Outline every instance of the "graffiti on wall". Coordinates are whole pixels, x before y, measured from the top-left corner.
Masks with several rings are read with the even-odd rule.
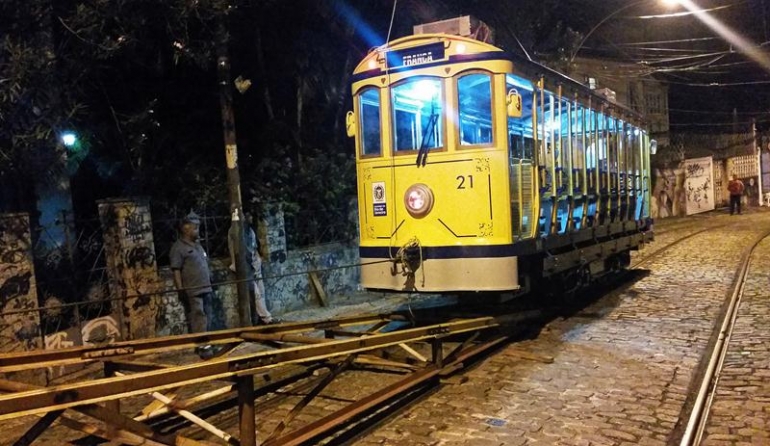
[[[685,183],[684,187],[686,199],[686,214],[690,215],[715,209],[712,157],[701,158],[685,160],[682,165],[685,175]]]
[[[655,179],[653,191],[651,198],[651,216],[654,218],[667,218],[667,217],[684,215],[686,207],[686,194],[684,186],[684,172],[681,168],[673,169],[655,169]]]
[[[74,327],[67,330],[57,332],[45,336],[44,341],[44,348],[47,350],[57,350],[80,346],[102,346],[120,340],[119,325],[112,316],[104,316],[87,321],[79,328]],[[49,380],[71,373],[83,368],[83,365],[63,365],[48,367],[48,372]]]
[[[118,332],[128,339],[149,337],[154,335],[157,307],[153,299],[159,283],[154,246],[149,205],[132,201],[112,201],[99,204],[100,217],[104,230],[105,249],[110,281],[110,290],[112,295],[126,298],[118,308]]]
[[[34,278],[34,271],[31,252],[31,236],[28,217],[24,214],[0,215],[0,313],[15,312],[2,317],[2,322],[0,332],[0,351],[27,350],[38,348],[41,343],[39,314],[35,311],[21,312],[15,311],[34,310],[37,306],[37,294]]]

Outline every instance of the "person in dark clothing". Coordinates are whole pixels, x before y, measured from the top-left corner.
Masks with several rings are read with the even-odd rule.
[[[737,214],[741,214],[741,198],[744,191],[744,185],[742,181],[738,179],[736,175],[732,175],[732,178],[729,182],[727,187],[730,194],[730,215],[734,214],[737,209]]]
[[[212,302],[214,295],[211,281],[207,255],[199,241],[198,222],[188,217],[181,222],[180,228],[181,236],[173,245],[170,252],[170,262],[174,277],[174,284],[187,313],[188,324],[191,333],[201,333],[211,330]],[[196,352],[201,358],[206,359],[213,357],[218,349],[210,345],[196,346]]]

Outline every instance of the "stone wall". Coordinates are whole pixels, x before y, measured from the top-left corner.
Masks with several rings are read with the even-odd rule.
[[[345,267],[359,262],[357,245],[330,244],[297,251],[288,251],[286,258],[281,261],[264,262],[263,269],[267,307],[275,317],[286,312],[319,305],[312,297],[308,275],[308,271],[321,270],[317,275],[326,293],[331,296],[349,293],[357,290],[360,276],[359,267]],[[216,329],[233,328],[239,325],[237,288],[233,283],[236,275],[229,270],[229,259],[211,259],[212,281],[221,285],[215,286],[216,298],[214,302],[214,325]],[[175,292],[168,292],[159,297],[156,321],[156,336],[176,335],[186,333],[188,329],[184,310]],[[173,290],[173,278],[171,270],[166,266],[159,270],[164,289]]]
[[[99,202],[98,206],[104,237],[104,244],[110,293],[114,297],[120,297],[125,299],[114,303],[113,315],[119,326],[119,334],[122,339],[137,339],[155,336],[156,302],[159,281],[152,229],[152,220],[148,201],[140,199],[113,199]]]
[[[270,207],[260,220],[257,229],[263,259],[263,273],[267,306],[274,316],[279,316],[285,312],[320,305],[313,299],[308,272],[315,271],[326,293],[332,296],[356,291],[360,280],[360,268],[354,265],[359,263],[357,244],[328,244],[287,252],[283,213],[279,207]],[[219,284],[215,288],[217,298],[214,302],[214,326],[218,329],[238,327],[239,323],[237,290],[234,284],[235,274],[229,270],[229,258],[211,259],[212,282]],[[156,336],[186,333],[188,329],[183,308],[176,293],[164,293],[158,300],[158,311],[156,321]],[[173,289],[172,273],[168,267],[162,267],[160,273],[163,289]]]
[[[36,284],[32,253],[32,242],[28,214],[1,214],[0,219],[0,312],[4,313],[22,310],[33,310],[38,307]],[[32,350],[42,348],[39,313],[34,311],[9,314],[0,319],[0,353]]]
[[[42,337],[38,312],[16,313],[2,317],[0,327],[0,352],[40,349],[58,349],[81,345],[99,345],[116,340],[184,334],[188,331],[184,309],[174,289],[172,273],[167,266],[159,269],[156,262],[149,206],[145,200],[119,199],[100,202],[100,215],[104,236],[111,297],[126,297],[123,301],[114,302],[112,314],[84,321],[78,326]],[[258,230],[262,254],[267,306],[275,316],[294,310],[321,305],[313,297],[308,273],[314,270],[328,297],[357,291],[360,274],[357,244],[329,244],[287,252],[282,210],[273,207],[261,218]],[[0,215],[0,312],[38,308],[28,217],[25,214]],[[219,329],[237,327],[239,323],[237,290],[233,282],[236,276],[229,269],[229,258],[211,260],[211,271],[217,297],[214,302],[214,328]],[[70,367],[50,367],[48,380],[75,370]]]
[[[288,252],[285,262],[271,262],[263,264],[267,304],[271,312],[279,315],[285,312],[311,306],[317,306],[318,302],[313,301],[308,275],[308,271],[323,270],[317,274],[327,295],[344,294],[356,290],[360,279],[360,267],[344,267],[359,263],[359,258],[357,246],[340,244],[330,244],[301,250]]]

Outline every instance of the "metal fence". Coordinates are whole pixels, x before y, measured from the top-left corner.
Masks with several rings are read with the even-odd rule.
[[[46,335],[82,326],[87,321],[110,314],[115,296],[111,296],[107,271],[102,227],[99,219],[77,220],[63,212],[61,218],[51,225],[33,227],[33,254],[39,307],[46,309],[40,312],[42,333]],[[351,216],[351,206],[347,205],[329,209],[309,209],[284,213],[284,228],[288,249],[298,249],[320,244],[336,242],[349,242],[355,238],[355,223]],[[199,215],[201,222],[200,230],[201,242],[211,258],[229,257],[227,238],[231,217],[220,215],[207,215],[201,211]],[[161,267],[169,264],[169,250],[178,237],[178,225],[183,214],[153,220],[153,234],[157,263]]]
[[[33,255],[39,305],[48,309],[41,313],[41,327],[44,335],[68,329],[80,325],[82,321],[91,319],[110,313],[112,305],[104,300],[109,295],[102,229],[99,219],[74,220],[64,211],[61,217],[49,226],[32,227],[33,241]],[[87,301],[88,305],[63,306],[69,303]]]

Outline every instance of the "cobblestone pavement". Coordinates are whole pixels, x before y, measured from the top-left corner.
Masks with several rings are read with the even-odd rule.
[[[730,228],[716,229],[683,242],[644,266],[651,270],[648,276],[599,300],[572,317],[547,324],[536,339],[514,344],[490,357],[466,374],[467,381],[445,387],[410,407],[355,443],[363,445],[632,445],[665,445],[680,415],[694,369],[710,336],[712,325],[734,275],[740,253],[770,222],[770,213],[761,212],[740,217],[717,215],[671,220],[657,226],[656,240],[636,258],[655,252],[660,247],[709,225],[730,224]],[[341,408],[398,379],[398,375],[353,371],[334,381],[291,423],[290,430]],[[297,387],[257,400],[258,437],[261,442],[307,392],[312,380],[304,380]],[[410,302],[405,296],[379,296],[376,302],[349,300],[328,309],[311,309],[284,316],[288,320],[318,319],[343,315],[391,311]],[[230,409],[206,419],[237,436],[237,411]],[[64,438],[74,438],[72,432],[59,426],[47,432],[40,444],[63,444]],[[448,302],[445,298],[429,297],[412,300],[414,307],[437,305]],[[151,401],[140,397],[123,406],[123,413],[130,414]],[[183,433],[199,439],[214,440],[198,430],[184,429]],[[195,359],[184,355],[160,361],[184,363]],[[0,446],[16,439],[17,434],[0,436]],[[553,363],[533,361],[526,357],[553,357]],[[4,421],[0,431],[22,432]],[[216,387],[215,383],[193,389],[197,394]],[[244,353],[253,347],[243,346],[233,354]]]
[[[741,252],[770,225],[770,213],[759,212],[750,215],[736,216],[716,215],[707,223],[729,225],[693,237],[673,247],[648,264],[649,274],[635,283],[611,293],[568,319],[556,320],[544,327],[537,339],[511,345],[467,373],[468,380],[462,384],[445,386],[356,443],[362,445],[666,445],[680,417],[692,378],[733,279]],[[654,251],[668,238],[678,238],[683,234],[663,233],[645,251]],[[521,352],[553,357],[553,364],[523,359]],[[731,423],[760,428],[755,417]],[[767,416],[766,400],[754,401],[754,408],[764,410]],[[730,402],[725,402],[717,413],[730,413]],[[751,380],[741,391],[752,392],[746,387],[759,385]],[[746,341],[761,343],[761,337]]]
[[[753,255],[743,295],[721,375],[717,385],[717,390],[702,444],[716,446],[770,445],[770,286],[770,240],[765,240],[758,246]]]

